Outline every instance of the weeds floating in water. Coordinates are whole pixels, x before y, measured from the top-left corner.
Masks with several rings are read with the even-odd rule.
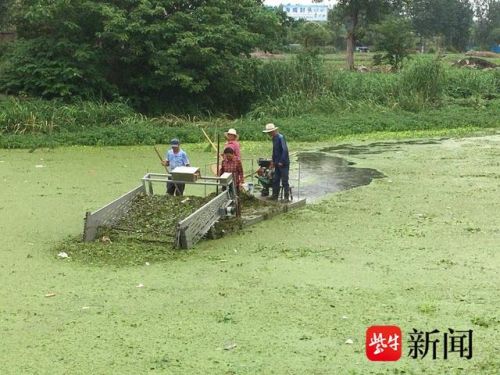
[[[191,196],[146,195],[142,194],[136,197],[127,213],[116,223],[111,226],[99,227],[96,241],[90,242],[84,242],[79,238],[70,238],[57,246],[55,250],[55,254],[62,252],[69,254],[68,261],[77,261],[92,265],[141,265],[154,262],[182,258],[186,252],[174,249],[176,228],[179,222],[201,207],[214,197],[213,193],[207,197]],[[206,236],[210,238],[218,238],[241,229],[243,225],[242,218],[231,217],[219,221]],[[248,194],[241,194],[241,204],[244,215],[255,215],[265,213],[270,205]]]
[[[186,197],[175,197],[167,195],[138,195],[127,213],[113,226],[99,228],[97,240],[92,242],[83,242],[78,238],[69,239],[57,247],[56,252],[64,251],[69,254],[71,260],[94,265],[137,265],[180,257],[185,253],[174,250],[174,240],[177,223],[186,217],[211,199],[211,196],[203,197],[190,196]]]
[[[192,196],[186,197],[182,196],[154,195],[150,196],[142,194],[136,197],[130,209],[116,224],[111,227],[100,228],[98,237],[108,236],[113,243],[122,239],[155,242],[159,242],[167,244],[173,244],[177,223],[208,202],[213,196],[203,197]]]

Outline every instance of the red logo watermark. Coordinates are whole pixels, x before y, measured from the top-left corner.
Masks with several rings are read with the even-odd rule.
[[[370,326],[366,332],[366,340],[365,349],[367,358],[372,361],[397,361],[401,358],[402,352],[402,333],[400,328],[396,326]]]

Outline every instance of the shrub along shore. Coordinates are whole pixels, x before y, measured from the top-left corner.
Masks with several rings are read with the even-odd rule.
[[[288,61],[270,62],[261,69],[255,79],[257,89],[254,101],[247,112],[235,117],[220,114],[208,115],[202,111],[195,116],[191,114],[147,115],[139,113],[125,102],[101,102],[77,101],[69,103],[58,100],[47,100],[6,96],[0,98],[0,148],[23,148],[54,147],[64,145],[125,145],[167,143],[171,137],[178,137],[188,143],[204,141],[203,134],[198,128],[210,129],[212,135],[216,128],[236,127],[244,140],[262,140],[261,127],[267,122],[275,122],[282,127],[290,140],[299,141],[327,140],[335,137],[365,133],[470,128],[479,129],[500,127],[500,70],[476,71],[448,67],[438,60],[417,59],[400,73],[358,73],[339,70],[328,71],[317,57],[305,56]]]
[[[131,116],[119,117],[108,123],[86,123],[73,120],[66,122],[54,119],[48,126],[51,130],[4,132],[0,137],[0,148],[27,148],[54,147],[68,145],[100,145],[100,146],[148,144],[167,144],[172,137],[179,137],[185,143],[205,142],[204,136],[199,128],[207,129],[212,136],[217,126],[221,131],[230,127],[237,128],[243,140],[263,140],[261,131],[267,119],[260,120],[240,119],[232,121],[219,118],[212,120],[199,120],[180,117],[148,118],[138,115]],[[289,140],[298,141],[309,141],[326,140],[341,136],[378,132],[393,132],[469,128],[473,130],[500,127],[500,99],[479,107],[465,107],[456,105],[414,113],[400,110],[389,110],[382,108],[359,109],[352,112],[343,112],[336,115],[316,114],[307,114],[294,117],[269,118],[281,127]],[[37,126],[35,114],[28,126]],[[43,125],[49,123],[44,120],[40,120]]]

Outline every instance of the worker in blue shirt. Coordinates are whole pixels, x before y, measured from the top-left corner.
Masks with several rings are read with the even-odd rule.
[[[278,127],[271,123],[265,125],[263,132],[268,134],[272,138],[273,146],[272,160],[274,167],[272,194],[271,200],[278,200],[280,189],[280,182],[284,192],[284,200],[288,202],[290,193],[289,180],[289,154],[287,144],[284,136],[278,132]]]
[[[185,151],[180,148],[180,144],[179,139],[175,138],[170,141],[171,149],[168,150],[166,154],[165,160],[162,161],[162,165],[168,167],[168,171],[171,172],[177,167],[184,166],[191,166],[187,155]],[[167,192],[169,195],[182,196],[185,188],[185,184],[179,183],[167,182]]]

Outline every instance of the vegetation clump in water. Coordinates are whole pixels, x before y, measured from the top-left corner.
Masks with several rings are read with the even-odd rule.
[[[83,262],[88,264],[103,265],[111,264],[116,265],[134,265],[171,259],[182,255],[174,250],[174,240],[177,223],[208,202],[213,196],[201,197],[191,196],[187,197],[183,196],[177,197],[165,195],[154,195],[150,196],[142,194],[136,197],[127,212],[115,225],[99,227],[97,239],[92,242],[84,242],[78,237],[70,238],[56,248],[57,253],[63,251],[68,254],[70,260]]]
[[[176,226],[181,221],[208,202],[214,197],[214,193],[205,197],[196,196],[140,195],[135,198],[129,210],[112,226],[99,227],[97,239],[93,242],[83,242],[80,237],[71,238],[61,244],[56,248],[57,253],[64,252],[69,255],[69,260],[80,261],[87,264],[106,265],[137,265],[182,257],[183,253],[174,249]],[[218,238],[241,229],[243,224],[242,218],[265,213],[270,205],[252,196],[244,193],[239,197],[242,206],[242,218],[230,217],[218,222],[207,235],[209,238]]]
[[[135,198],[130,209],[116,224],[110,227],[101,227],[99,233],[99,239],[106,235],[111,241],[132,239],[153,242],[173,243],[173,239],[175,235],[177,223],[185,218],[208,202],[213,196],[202,197],[192,196],[187,197],[183,196],[155,195],[150,196],[142,194]]]

